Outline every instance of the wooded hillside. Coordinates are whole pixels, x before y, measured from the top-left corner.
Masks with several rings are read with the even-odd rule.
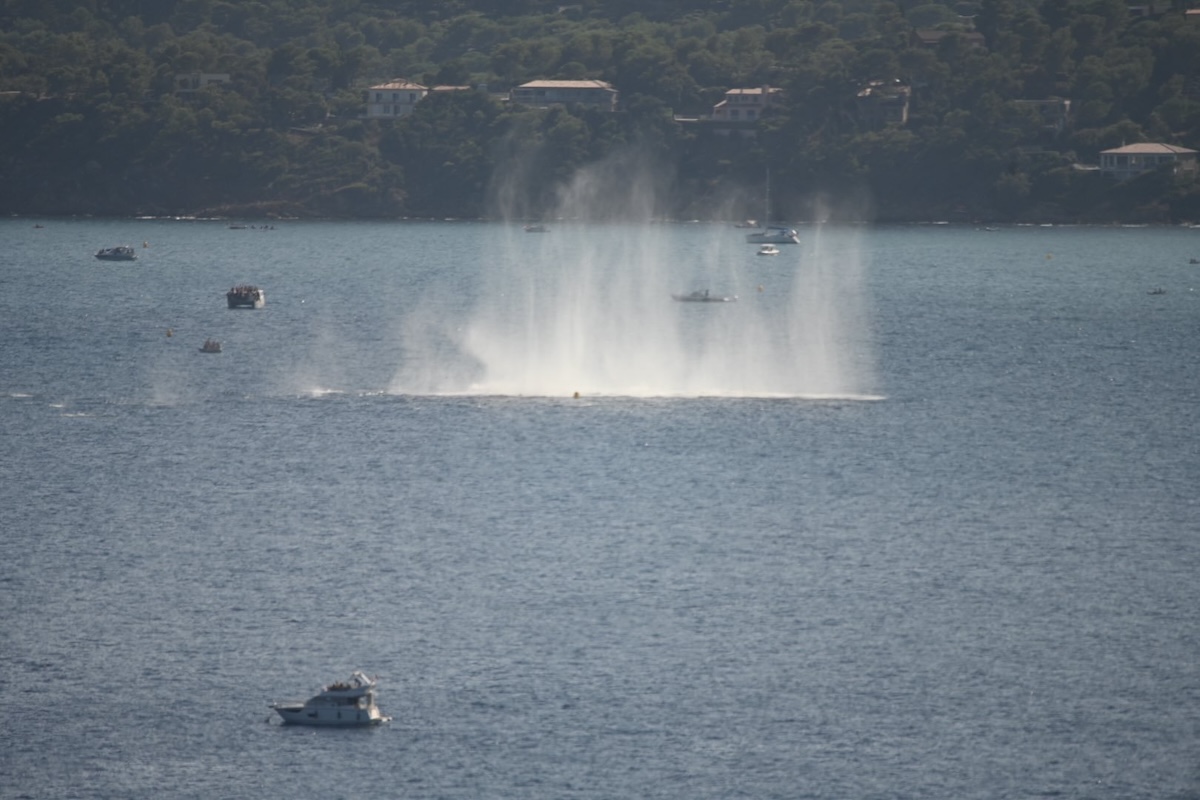
[[[11,214],[198,214],[535,218],[560,211],[564,190],[582,167],[601,164],[603,180],[653,183],[651,206],[608,210],[675,218],[761,217],[763,184],[769,164],[776,217],[798,219],[831,215],[886,220],[910,219],[1200,221],[1200,186],[1195,175],[1164,168],[1121,183],[1092,170],[1104,149],[1151,140],[1200,150],[1200,20],[1187,20],[1182,4],[1132,8],[1120,0],[965,0],[945,3],[787,0],[552,2],[541,0],[402,2],[346,0],[0,0],[0,212]],[[748,138],[675,122],[675,116],[706,116],[729,88],[782,86],[786,101]],[[509,88],[540,78],[604,80],[621,92],[617,114],[577,107],[525,108],[501,100]],[[475,91],[432,94],[401,120],[364,119],[366,87],[396,78],[432,85],[471,85]],[[911,87],[907,122],[883,124],[863,112],[857,95],[871,80]],[[228,74],[230,81],[180,93],[176,77],[192,73]],[[1070,100],[1069,115],[1059,120],[1033,101]],[[917,32],[942,31],[936,44]]]

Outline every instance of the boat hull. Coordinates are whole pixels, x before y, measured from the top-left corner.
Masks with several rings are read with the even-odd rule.
[[[137,255],[131,247],[127,246],[119,246],[115,247],[102,249],[95,254],[95,258],[106,261],[137,261]]]
[[[685,295],[673,294],[672,298],[679,302],[718,303],[736,302],[737,296],[725,296],[702,294],[693,294]]]
[[[279,704],[270,706],[280,717],[284,724],[323,727],[371,727],[390,721],[391,717],[380,714],[378,709],[343,708],[339,709],[325,708],[314,708],[303,705],[283,705]]]
[[[778,231],[771,231],[751,233],[746,235],[746,242],[754,244],[799,244],[799,237],[794,231],[780,230]]]
[[[265,292],[259,290],[253,296],[241,295],[227,294],[227,300],[228,308],[232,309],[241,308],[260,309],[265,306]]]

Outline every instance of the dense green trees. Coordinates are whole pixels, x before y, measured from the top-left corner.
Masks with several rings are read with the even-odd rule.
[[[1200,216],[1200,187],[1193,176],[1158,173],[1119,185],[1080,166],[1096,163],[1101,149],[1147,139],[1200,148],[1200,28],[1176,7],[1148,17],[1133,16],[1121,0],[726,0],[716,3],[675,0],[606,1],[488,0],[0,0],[0,210],[9,213],[221,213],[539,217],[560,207],[579,168],[605,161],[652,176],[660,190],[651,207],[605,211],[680,216],[760,216],[762,179],[770,163],[775,209],[786,217],[825,215],[831,207],[880,218],[1194,219]],[[494,94],[534,78],[610,80],[621,91],[621,113],[511,107]],[[787,105],[760,123],[757,138],[719,136],[705,127],[678,125],[672,115],[703,115],[730,87],[784,86]],[[410,117],[386,122],[363,119],[363,88],[398,76],[427,84],[487,86],[487,90],[431,94]],[[859,112],[855,95],[866,81],[898,79],[913,87],[908,124],[883,128]],[[230,83],[177,93],[177,74],[228,73]],[[1025,100],[1070,99],[1071,115],[1066,121]],[[937,29],[945,34],[935,45],[919,42],[916,29]]]

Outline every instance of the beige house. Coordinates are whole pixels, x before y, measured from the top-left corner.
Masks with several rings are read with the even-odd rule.
[[[431,91],[427,87],[402,79],[397,79],[386,83],[368,87],[367,92],[366,117],[378,119],[403,117],[411,113],[417,103]]]
[[[1158,143],[1140,143],[1102,151],[1100,155],[1100,171],[1121,181],[1159,168],[1165,164],[1173,164],[1173,173],[1195,172],[1197,164],[1197,151],[1173,145]]]
[[[734,134],[744,138],[755,138],[757,124],[766,111],[783,103],[783,89],[766,86],[760,87],[732,89],[725,92],[722,100],[714,105],[709,115],[697,117],[675,115],[674,119],[677,124],[693,126],[723,136]]]
[[[597,80],[537,80],[528,82],[512,89],[509,96],[510,102],[536,108],[544,108],[554,105],[576,104],[610,112],[617,111],[618,93],[610,83]]]

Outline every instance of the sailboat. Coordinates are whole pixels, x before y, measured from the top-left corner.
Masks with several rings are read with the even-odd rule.
[[[796,230],[788,227],[770,224],[770,172],[768,168],[766,176],[766,191],[764,225],[763,230],[747,234],[746,242],[756,244],[799,244],[799,238]]]

